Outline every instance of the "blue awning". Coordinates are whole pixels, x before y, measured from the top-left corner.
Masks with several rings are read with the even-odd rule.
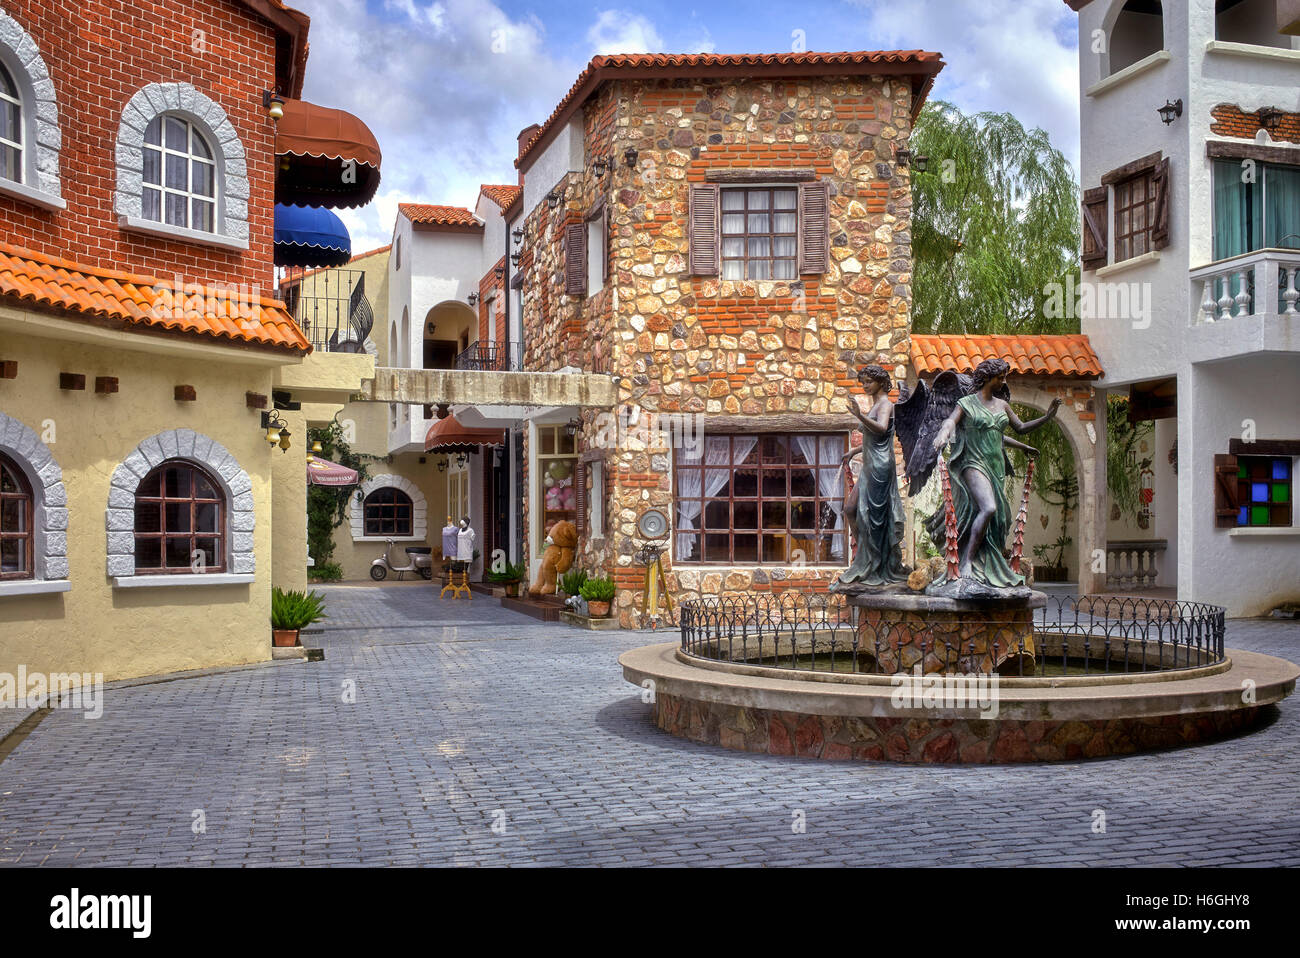
[[[274,231],[274,263],[278,266],[286,266],[316,268],[331,267],[346,264],[351,259],[351,243],[348,231],[338,216],[326,208],[276,204]]]

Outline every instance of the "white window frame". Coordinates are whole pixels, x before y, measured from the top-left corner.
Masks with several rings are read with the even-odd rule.
[[[5,62],[0,59],[0,70],[15,90],[17,96],[11,96],[0,87],[0,109],[5,104],[12,104],[18,108],[17,141],[11,140],[0,134],[0,148],[8,148],[18,152],[18,179],[9,181],[21,184],[25,181],[26,149],[25,145],[27,118],[20,86]]]
[[[45,210],[56,211],[66,209],[66,203],[61,194],[59,159],[62,141],[58,120],[58,103],[50,72],[35,42],[19,23],[0,8],[0,60],[15,85],[20,113],[20,178],[14,181],[0,176],[0,195],[9,196]]]
[[[165,112],[154,117],[146,129],[142,154],[157,153],[158,159],[158,183],[151,183],[142,175],[142,215],[152,220],[144,210],[144,196],[150,191],[158,193],[159,201],[157,222],[162,225],[202,232],[215,232],[220,201],[220,173],[214,149],[203,130],[184,114]],[[187,186],[184,190],[166,186],[168,156],[180,157],[185,161]],[[194,192],[194,163],[204,164],[212,169],[212,196]],[[167,123],[174,120],[184,125],[186,149],[182,151],[168,146],[166,131]],[[168,195],[184,197],[185,222],[178,224],[166,221]],[[193,224],[193,205],[196,200],[211,206],[211,228],[201,229]],[[196,136],[208,151],[208,157],[198,156],[192,149]],[[158,143],[152,144],[148,142],[149,131],[156,123],[158,131]]]
[[[605,264],[607,252],[605,248],[604,226],[605,218],[603,210],[586,221],[586,254],[587,296],[589,297],[603,290],[605,282]]]

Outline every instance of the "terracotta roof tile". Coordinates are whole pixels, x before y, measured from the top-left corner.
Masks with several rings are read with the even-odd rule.
[[[253,344],[309,353],[312,346],[280,301],[261,296],[251,303],[243,303],[236,291],[224,296],[216,285],[202,297],[195,293],[173,306],[172,282],[151,277],[89,267],[0,242],[0,298],[124,324],[127,328],[146,327],[221,341]]]
[[[1104,372],[1086,334],[1028,335],[915,335],[911,336],[911,358],[918,374],[927,375],[947,370],[969,373],[983,360],[996,357],[1009,361],[1013,373],[1024,375],[1057,376],[1091,379],[1101,377]]]
[[[461,207],[408,203],[399,203],[399,211],[413,223],[424,225],[472,226],[479,225],[472,211]]]
[[[518,197],[522,192],[522,187],[517,185],[481,185],[481,193],[485,195],[503,210],[508,208]]]
[[[637,78],[644,78],[647,71],[662,71],[666,77],[689,71],[725,70],[748,67],[769,74],[773,68],[787,66],[799,75],[808,75],[808,67],[843,67],[847,73],[864,73],[864,66],[890,67],[891,72],[906,72],[929,78],[916,86],[917,95],[914,109],[918,111],[933,78],[944,66],[940,53],[918,50],[899,51],[807,52],[770,54],[620,54],[596,56],[591,60],[553,112],[519,153],[516,166],[546,137],[561,118],[582,102],[609,76],[624,71]],[[820,71],[829,75],[835,71],[827,69]]]

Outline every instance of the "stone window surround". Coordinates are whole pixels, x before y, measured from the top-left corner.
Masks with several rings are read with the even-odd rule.
[[[24,472],[33,493],[33,578],[0,582],[0,596],[70,591],[67,545],[68,514],[66,489],[61,469],[49,449],[32,430],[16,419],[0,413],[0,449]]]
[[[248,249],[248,202],[250,194],[245,150],[233,125],[220,105],[188,83],[149,83],[135,93],[124,107],[119,125],[115,154],[116,180],[114,203],[120,226],[124,229],[194,243],[240,250]],[[174,226],[144,218],[142,201],[143,181],[143,148],[145,131],[151,120],[165,113],[181,114],[196,126],[212,146],[217,168],[217,189],[216,230],[211,233]]]
[[[107,539],[107,572],[115,587],[126,588],[148,585],[214,585],[253,582],[255,570],[254,540],[255,512],[251,479],[225,447],[211,438],[186,427],[159,433],[144,440],[118,465],[112,476],[106,517]],[[221,485],[227,499],[226,520],[226,573],[188,573],[135,576],[134,513],[136,491],[141,481],[158,466],[170,459],[181,459],[202,465]]]
[[[61,210],[67,206],[62,198],[59,162],[61,143],[56,92],[47,67],[35,43],[18,22],[0,9],[0,56],[19,87],[24,128],[23,183],[0,179],[0,193],[21,199],[48,210]]]
[[[409,542],[426,541],[428,534],[427,503],[424,494],[414,483],[402,476],[390,474],[376,475],[362,483],[354,494],[349,509],[350,531],[354,542],[384,542],[391,537],[395,541]],[[413,507],[413,527],[411,536],[368,536],[364,534],[364,499],[373,492],[385,487],[393,487],[403,492],[411,499]]]

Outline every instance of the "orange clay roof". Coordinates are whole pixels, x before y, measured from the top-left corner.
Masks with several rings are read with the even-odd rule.
[[[158,329],[195,338],[309,352],[312,346],[280,301],[260,296],[250,304],[242,304],[237,291],[226,294],[216,284],[201,297],[196,292],[174,306],[170,280],[93,268],[0,242],[0,301],[10,301],[122,325],[129,329]]]
[[[859,75],[877,73],[910,74],[915,76],[913,116],[919,111],[935,76],[944,66],[940,53],[918,50],[900,51],[807,52],[770,54],[619,54],[594,56],[550,116],[521,150],[515,165],[521,167],[529,154],[550,136],[563,119],[584,102],[605,80],[621,76],[630,79],[710,75],[797,76],[830,75],[837,72]]]
[[[472,211],[461,207],[408,203],[399,203],[399,211],[413,223],[424,225],[473,226],[479,225]]]
[[[1009,361],[1013,373],[1025,375],[1097,378],[1105,374],[1086,334],[1034,335],[916,335],[911,336],[911,358],[918,374],[926,375],[947,370],[969,373],[984,359],[1000,358]]]
[[[503,210],[511,206],[522,192],[522,187],[517,185],[481,185],[481,193],[485,195]]]

